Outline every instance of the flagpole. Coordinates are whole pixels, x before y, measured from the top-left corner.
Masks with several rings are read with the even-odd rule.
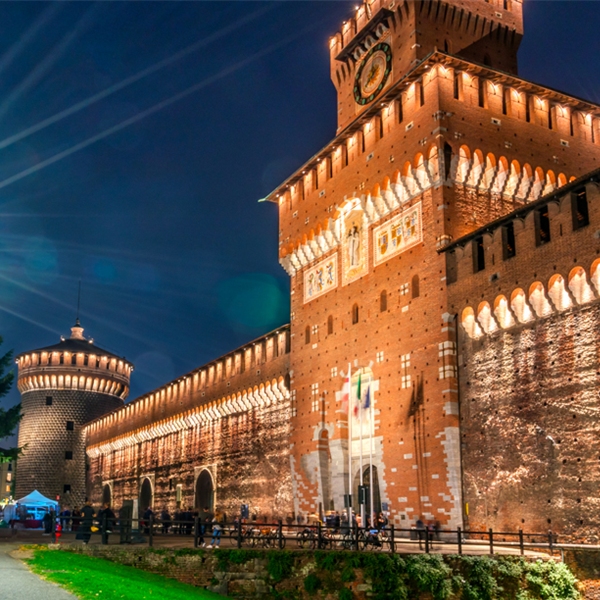
[[[373,441],[375,424],[374,419],[374,400],[371,389],[372,377],[371,375],[369,383],[370,417],[370,432],[369,430],[370,438],[370,481],[369,485],[370,495],[371,521],[371,529],[375,526],[374,508],[373,499]]]
[[[359,454],[359,467],[360,471],[359,482],[360,490],[364,484],[363,479],[363,429],[362,412],[363,414],[362,404],[360,382],[360,373],[359,375],[359,383],[357,387],[357,401],[359,413],[359,425],[360,429],[359,438],[360,447]],[[364,502],[361,502],[360,493],[359,498],[361,522],[361,527],[365,528],[365,506]]]
[[[351,364],[349,361],[348,366],[348,523],[349,531],[352,531],[352,504],[351,500],[352,490],[352,422],[351,399]]]

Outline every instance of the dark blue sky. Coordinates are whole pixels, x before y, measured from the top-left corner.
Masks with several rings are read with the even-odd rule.
[[[81,322],[96,343],[135,362],[131,399],[288,321],[288,278],[277,263],[277,208],[256,202],[333,137],[336,125],[335,93],[329,79],[327,40],[351,13],[354,2],[325,2],[230,2],[0,3],[0,333],[4,338],[2,349],[17,353],[56,342],[60,334],[67,335],[75,317],[78,279],[82,281]],[[521,76],[600,103],[600,35],[600,2],[525,1],[525,35],[520,54]],[[200,45],[180,59],[30,135],[12,137],[194,44]],[[197,90],[137,121],[144,111],[196,85]],[[99,135],[129,119],[136,121],[110,135]],[[13,404],[19,398],[15,388],[4,404]]]

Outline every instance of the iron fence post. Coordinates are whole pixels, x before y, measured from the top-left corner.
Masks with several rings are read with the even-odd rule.
[[[493,531],[491,527],[488,531],[489,541],[490,551],[490,555],[492,555],[494,554],[493,535]]]
[[[52,512],[51,517],[51,522],[52,542],[54,544],[56,544],[56,514]]]
[[[458,554],[462,556],[462,528],[459,526],[457,529]]]
[[[430,533],[428,528],[427,527],[424,531],[425,537],[425,551],[428,555],[430,552],[429,541],[429,537]]]
[[[199,532],[199,517],[197,516],[195,517],[194,518],[194,548],[198,548]]]
[[[283,549],[283,536],[282,525],[282,521],[280,518],[278,521],[278,545],[280,550]]]
[[[151,516],[150,514],[148,526],[149,524],[149,547],[153,547],[153,532],[154,518],[152,514]]]
[[[551,530],[548,531],[549,549],[552,556],[553,553],[553,535]]]
[[[240,518],[237,529],[237,547],[239,550],[242,546],[242,519]]]
[[[393,523],[391,524],[390,539],[390,549],[392,554],[396,553],[395,552],[395,527]]]
[[[101,531],[101,544],[103,545],[107,545],[108,541],[108,537],[106,532],[107,530],[107,520],[106,513],[103,513],[102,518],[101,525],[100,523]]]
[[[521,529],[519,529],[519,541],[520,555],[524,555],[524,543],[523,530]]]
[[[358,525],[355,521],[352,525],[352,536],[353,538],[352,541],[355,552],[359,550]]]

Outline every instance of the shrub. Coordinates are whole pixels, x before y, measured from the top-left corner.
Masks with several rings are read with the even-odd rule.
[[[311,594],[316,592],[321,586],[321,582],[318,576],[314,573],[310,573],[304,580],[304,587],[307,592]]]

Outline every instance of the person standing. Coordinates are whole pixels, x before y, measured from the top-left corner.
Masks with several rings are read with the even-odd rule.
[[[82,539],[84,544],[88,544],[91,537],[93,523],[93,519],[95,515],[93,508],[90,501],[86,498],[85,504],[81,511],[81,518],[77,539]]]
[[[99,522],[101,530],[103,536],[102,543],[108,544],[108,536],[112,531],[116,518],[115,514],[110,507],[109,503],[104,503],[101,510],[97,513],[97,518]]]
[[[171,525],[171,517],[169,512],[166,506],[165,506],[162,511],[160,517],[162,524],[163,534],[167,534],[169,529]]]
[[[149,536],[151,523],[150,522],[154,514],[151,508],[152,507],[147,507],[142,516],[143,521],[144,533]]]
[[[70,522],[71,512],[68,506],[64,506],[62,511],[59,514],[61,524],[63,533],[70,530]]]
[[[221,513],[215,512],[212,522],[213,531],[212,536],[211,543],[207,548],[215,548],[215,549],[220,547],[220,541],[222,533],[223,525],[223,518]]]

